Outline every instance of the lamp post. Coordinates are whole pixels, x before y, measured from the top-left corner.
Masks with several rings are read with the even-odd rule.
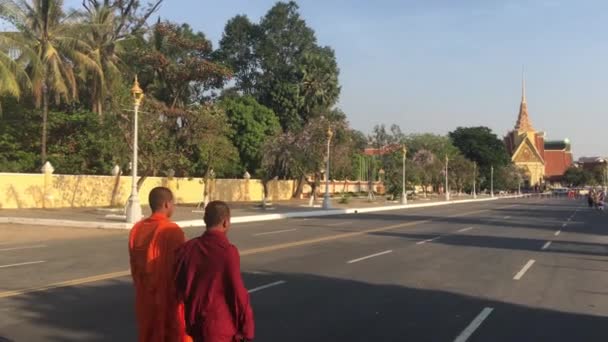
[[[406,171],[405,166],[406,168],[406,161],[407,149],[405,145],[403,145],[402,148],[402,155],[403,159],[402,164],[403,169],[402,170],[402,189],[401,204],[405,205],[407,202],[406,181],[406,174],[405,176]]]
[[[491,170],[491,197],[494,197],[494,169],[492,165]]]
[[[446,201],[449,201],[450,199],[449,187],[448,178],[448,171],[449,159],[447,155],[446,154],[445,161],[445,197]]]
[[[323,203],[323,209],[331,209],[331,203],[329,194],[329,190],[330,168],[330,149],[331,139],[333,135],[333,133],[330,127],[329,127],[327,131],[327,150],[326,173],[325,191]]]
[[[476,172],[477,164],[478,163],[474,162],[473,180],[473,198],[475,199],[477,198],[476,189]]]
[[[132,172],[132,187],[131,194],[128,200],[126,211],[126,221],[129,223],[134,223],[140,220],[142,216],[141,206],[139,201],[139,197],[137,187],[137,177],[138,155],[138,110],[144,96],[143,90],[140,88],[137,77],[135,76],[134,84],[131,90],[134,102],[133,137],[133,147]]]

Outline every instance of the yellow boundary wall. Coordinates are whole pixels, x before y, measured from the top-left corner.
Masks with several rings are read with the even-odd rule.
[[[124,206],[131,192],[131,177],[122,176],[65,175],[0,173],[0,209],[31,208],[99,207],[107,207],[111,206],[120,207]],[[151,189],[157,186],[165,186],[171,188],[179,203],[197,203],[203,201],[204,182],[202,178],[179,178],[147,177],[139,192],[142,205],[148,204],[148,195]],[[261,201],[263,192],[262,180],[250,179],[216,179],[210,181],[210,199],[234,202],[239,201]],[[290,199],[293,193],[294,181],[289,180],[285,181],[274,180],[269,183],[269,198],[274,201]]]
[[[0,173],[0,209],[39,208],[98,207],[124,207],[131,192],[131,176],[60,175],[48,172],[36,174]],[[262,202],[263,190],[262,181],[257,179],[214,179],[209,181],[209,199],[233,202]],[[158,186],[166,186],[174,192],[178,203],[198,203],[203,201],[204,183],[203,178],[189,178],[147,177],[139,191],[141,205],[147,205],[149,191]],[[269,201],[291,200],[296,182],[292,180],[273,180],[268,183]],[[366,192],[369,184],[365,181],[331,180],[329,189],[329,193],[358,192]],[[383,193],[380,183],[376,181],[373,186],[375,192]],[[303,191],[305,195],[310,195],[311,188],[305,184]],[[320,196],[325,191],[325,184],[321,183],[318,189]]]

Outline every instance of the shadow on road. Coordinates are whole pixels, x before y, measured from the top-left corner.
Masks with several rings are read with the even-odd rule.
[[[608,341],[608,317],[572,313],[522,306],[449,292],[370,283],[312,275],[268,272],[264,274],[244,274],[245,283],[250,288],[282,280],[287,283],[251,294],[256,318],[256,341],[349,341],[451,341],[487,306],[495,309],[470,341]],[[133,291],[127,278],[79,287],[69,287],[4,299],[2,306],[14,308],[7,314],[19,323],[4,326],[0,323],[0,335],[17,341],[136,341],[133,311]]]

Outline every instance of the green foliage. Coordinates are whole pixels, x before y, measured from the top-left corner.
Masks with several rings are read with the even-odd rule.
[[[318,46],[314,32],[299,15],[297,3],[293,2],[279,2],[271,8],[258,24],[253,24],[245,16],[237,16],[230,20],[226,26],[217,56],[232,68],[235,74],[237,88],[245,94],[254,94],[260,103],[272,109],[279,118],[282,128],[286,130],[298,131],[312,118],[329,112],[331,107],[337,102],[340,90],[338,83],[338,69],[334,53],[331,48]]]
[[[127,50],[124,58],[128,60],[134,73],[139,75],[142,86],[148,94],[172,108],[204,103],[208,100],[207,91],[221,88],[230,74],[229,70],[224,66],[213,61],[213,52],[211,43],[202,32],[196,32],[187,24],[178,24],[167,22],[159,22],[153,26],[151,35],[139,39],[131,43],[132,48]]]
[[[449,136],[452,140],[454,145],[459,149],[462,154],[470,160],[477,163],[481,178],[486,180],[486,187],[489,186],[488,182],[490,178],[490,170],[492,166],[497,170],[507,167],[510,163],[510,158],[506,150],[504,143],[488,127],[459,127],[454,131],[449,133]]]
[[[459,154],[459,150],[452,142],[449,137],[428,133],[424,133],[420,134],[413,134],[405,137],[404,141],[408,149],[410,155],[414,155],[421,150],[425,150],[430,152],[434,155],[436,159],[444,160],[446,156],[451,158]]]
[[[127,152],[119,140],[119,133],[114,117],[100,123],[95,113],[81,111],[72,113],[62,112],[51,112],[49,124],[49,160],[55,167],[56,173],[65,174],[91,174],[108,175],[115,164],[119,164],[124,167],[128,162]],[[6,116],[0,120],[0,171],[7,172],[31,172],[38,173],[41,165],[37,157],[40,142],[38,138],[40,112],[32,110],[25,110],[18,113],[8,112]]]
[[[124,144],[120,144],[119,133],[116,123],[117,117],[108,117],[102,123],[98,119],[98,114],[87,111],[78,111],[71,113],[52,111],[49,117],[49,160],[55,167],[55,172],[61,174],[85,174],[108,175],[115,164],[121,165],[124,170],[129,158],[129,152]]]
[[[234,129],[231,139],[239,151],[240,160],[241,174],[246,171],[250,172],[253,175],[258,175],[260,171],[263,153],[263,148],[264,144],[268,138],[277,134],[280,132],[280,125],[276,116],[273,111],[257,102],[253,97],[249,96],[237,97],[233,96],[223,97],[219,104],[221,108],[225,111],[230,125]]]
[[[222,61],[231,68],[234,73],[237,89],[241,90],[244,94],[252,95],[256,93],[256,84],[260,75],[259,68],[259,61],[256,55],[256,48],[260,34],[258,26],[254,24],[244,15],[238,15],[229,20],[225,27],[223,35],[219,43],[220,48],[216,53],[217,59]]]
[[[57,103],[72,103],[78,99],[76,75],[85,75],[90,72],[100,74],[101,70],[98,60],[93,58],[87,53],[93,49],[78,36],[78,31],[75,26],[69,23],[69,16],[64,12],[62,0],[31,0],[18,2],[12,1],[5,1],[0,4],[0,17],[10,22],[17,28],[19,32],[4,32],[0,40],[0,47],[6,51],[18,51],[15,59],[19,61],[27,61],[27,69],[32,86],[32,93],[36,107],[42,106],[42,127],[41,160],[45,162],[47,151],[47,121],[50,99]]]
[[[565,171],[564,178],[564,182],[569,185],[578,187],[583,186],[592,186],[602,184],[603,176],[602,172],[605,167],[601,167],[595,168],[598,170],[587,170],[578,167],[572,166]],[[598,180],[598,176],[601,178]]]

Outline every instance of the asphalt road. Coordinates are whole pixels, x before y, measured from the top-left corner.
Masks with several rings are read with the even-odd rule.
[[[586,208],[583,202],[563,199],[518,199],[401,211],[290,220],[234,225],[229,237],[240,249],[245,283],[250,290],[255,313],[257,341],[608,341],[608,216]],[[0,241],[0,341],[135,341],[133,294],[129,277],[125,232],[109,232],[78,238],[49,238],[46,233],[26,240]],[[189,238],[200,234],[200,229],[187,229]]]

